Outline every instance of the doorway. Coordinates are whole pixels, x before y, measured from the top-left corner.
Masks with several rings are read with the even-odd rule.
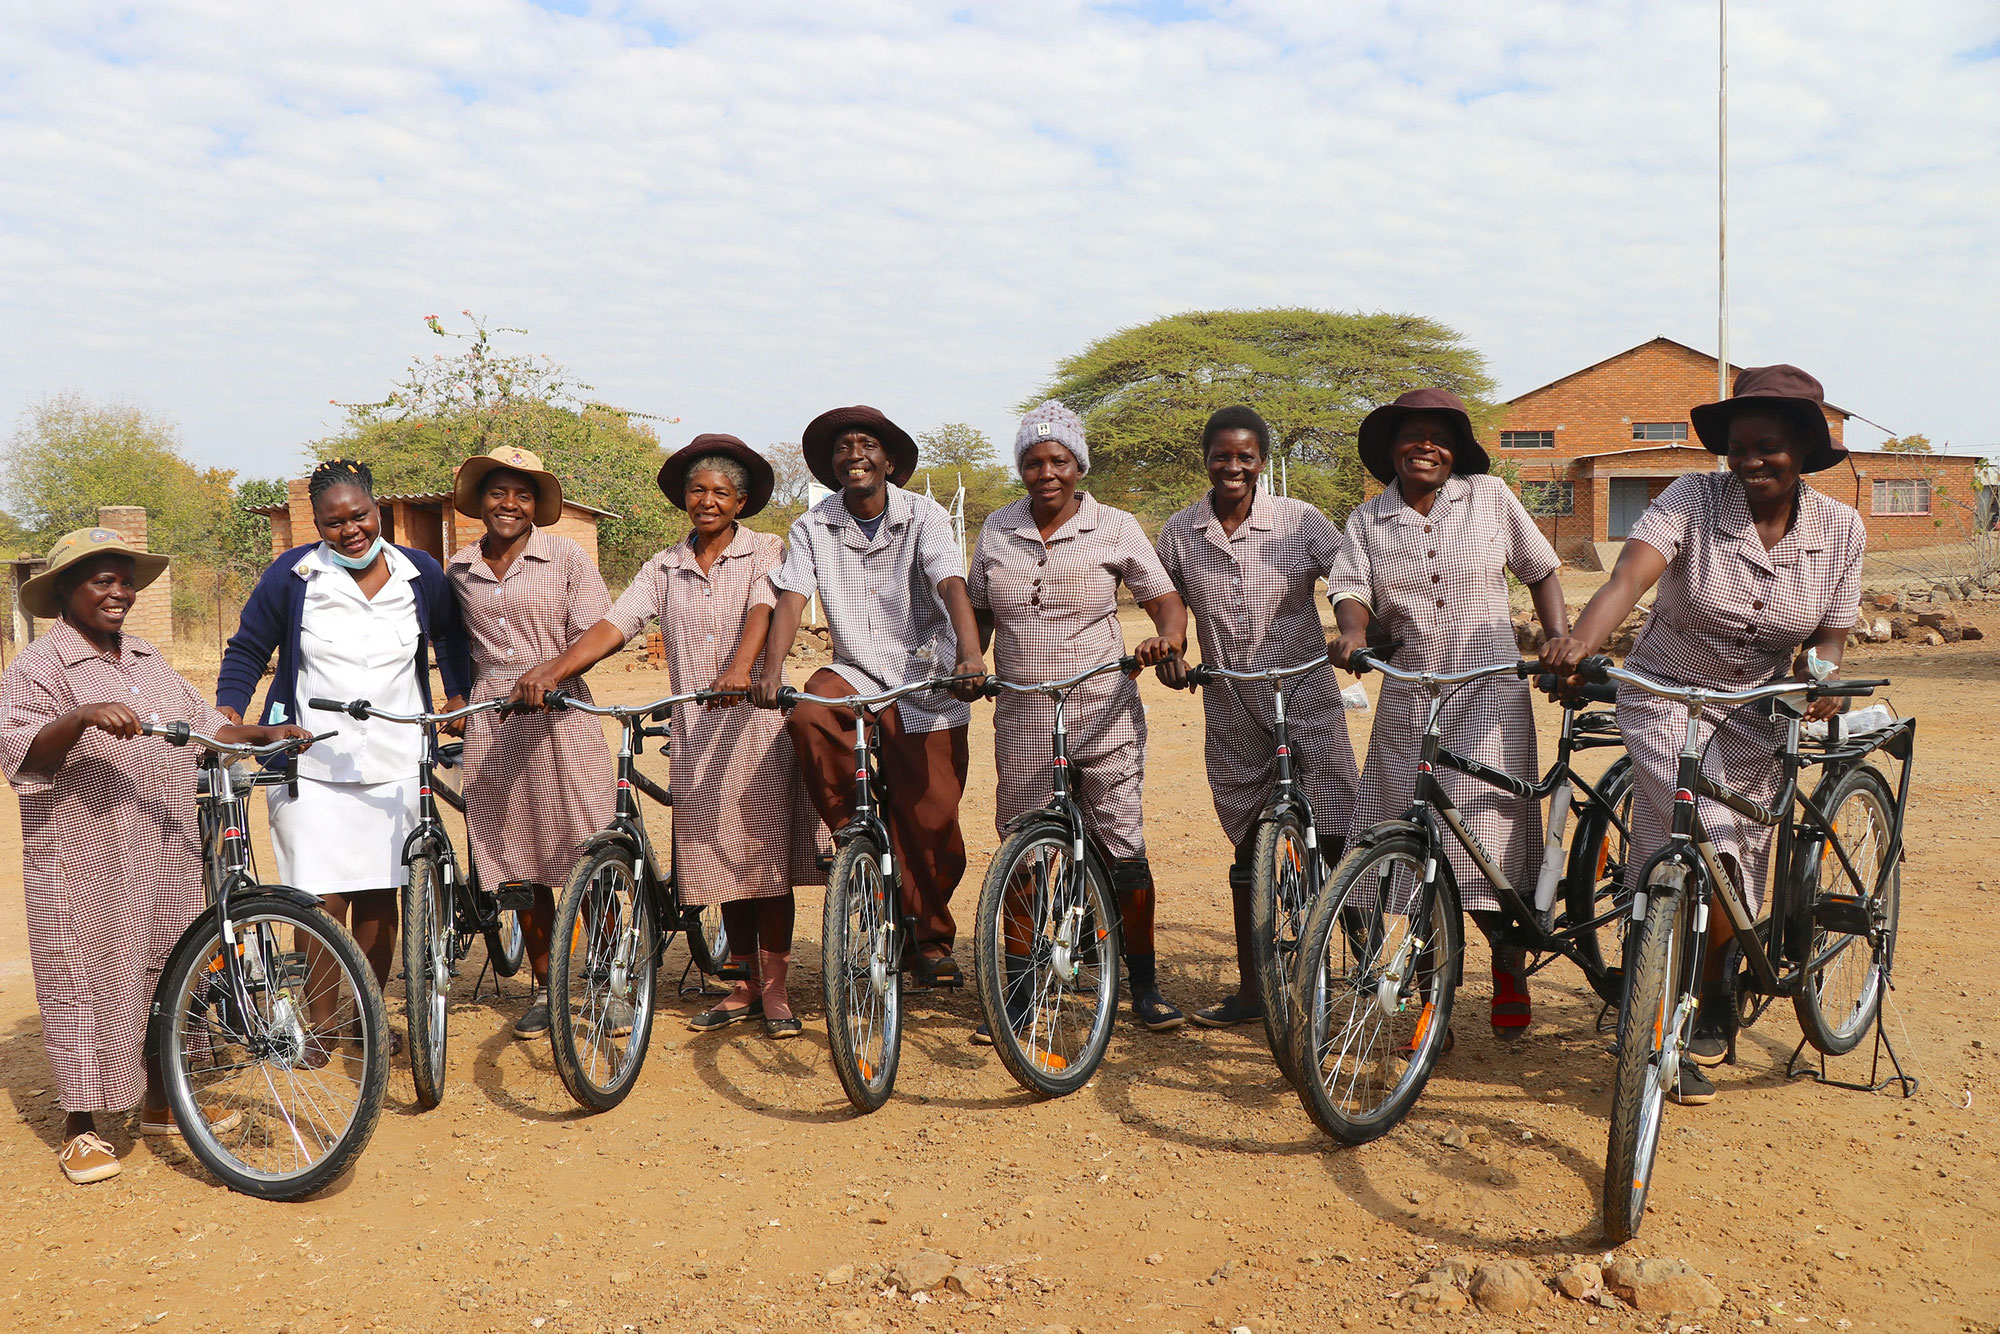
[[[1649,485],[1645,478],[1614,478],[1609,481],[1608,535],[1611,539],[1620,540],[1629,537],[1632,529],[1649,504]]]

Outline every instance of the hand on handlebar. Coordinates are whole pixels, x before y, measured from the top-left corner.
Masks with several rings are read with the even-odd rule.
[[[1182,652],[1177,651],[1154,664],[1156,677],[1164,685],[1173,689],[1191,689],[1190,668]]]
[[[952,696],[963,701],[970,702],[981,697],[985,689],[987,672],[983,657],[976,651],[962,650],[951,674],[957,679],[949,689]]]
[[[441,723],[437,727],[441,733],[456,737],[462,737],[466,730],[466,720],[461,718]],[[451,696],[439,712],[452,712],[466,707],[467,702],[463,696]]]
[[[1573,636],[1565,636],[1547,641],[1539,651],[1538,657],[1543,669],[1556,678],[1557,688],[1555,698],[1570,701],[1577,699],[1583,687],[1591,682],[1579,671],[1580,666],[1592,653],[1596,646]]]
[[[716,677],[709,690],[717,694],[729,697],[706,700],[703,707],[711,710],[734,707],[744,702],[753,689],[752,673],[747,669],[738,669],[731,667]]]
[[[1132,656],[1136,658],[1140,667],[1156,667],[1171,659],[1182,656],[1182,646],[1163,636],[1155,636],[1142,641],[1133,651]]]
[[[523,708],[535,710],[544,710],[548,707],[546,697],[548,693],[559,685],[561,679],[553,670],[554,660],[533,666],[518,678],[508,697],[508,705],[512,708]]]
[[[769,665],[750,682],[751,703],[758,708],[773,709],[781,707],[780,692],[788,686],[781,661],[774,665]]]
[[[143,724],[137,713],[127,705],[112,702],[79,706],[73,713],[85,727],[95,727],[114,737],[123,739],[139,736]]]
[[[262,747],[289,740],[311,743],[316,737],[308,728],[295,724],[239,726],[233,729],[236,735],[218,735],[216,740]]]
[[[1339,668],[1352,671],[1352,660],[1355,655],[1368,647],[1366,630],[1338,633],[1328,638],[1327,653],[1330,663]]]

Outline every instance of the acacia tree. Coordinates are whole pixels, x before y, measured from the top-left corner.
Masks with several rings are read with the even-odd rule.
[[[906,485],[909,490],[924,491],[927,481],[935,498],[947,504],[960,484],[966,488],[965,514],[968,537],[975,540],[988,515],[1024,493],[1012,469],[1002,464],[988,436],[966,423],[948,422],[914,436],[919,448],[919,467]]]
[[[1203,493],[1208,485],[1199,446],[1201,428],[1214,409],[1243,402],[1258,410],[1272,426],[1274,459],[1288,459],[1291,491],[1341,519],[1361,499],[1364,475],[1355,450],[1359,421],[1373,408],[1419,386],[1447,388],[1466,401],[1478,427],[1491,417],[1493,386],[1480,355],[1451,327],[1419,315],[1292,309],[1189,311],[1119,331],[1058,363],[1053,381],[1021,406],[1023,411],[1046,398],[1058,398],[1084,417],[1091,439],[1093,489],[1101,498],[1158,520]]]

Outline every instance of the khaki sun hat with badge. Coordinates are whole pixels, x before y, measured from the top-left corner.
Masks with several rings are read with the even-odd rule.
[[[479,488],[493,471],[504,469],[524,474],[535,481],[538,492],[533,521],[537,526],[548,527],[560,521],[563,501],[562,487],[555,475],[545,469],[539,455],[519,447],[503,445],[465,460],[455,471],[454,504],[455,511],[469,518],[483,519]]]
[[[62,610],[56,588],[58,577],[64,569],[81,561],[105,554],[123,555],[133,560],[135,588],[142,589],[154,582],[169,566],[169,556],[139,550],[129,545],[121,535],[109,528],[94,527],[71,531],[53,543],[44,570],[23,583],[19,594],[21,605],[37,618],[52,620],[60,617]]]

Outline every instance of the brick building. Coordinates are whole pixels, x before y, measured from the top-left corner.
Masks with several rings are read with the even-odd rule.
[[[1714,469],[1720,460],[1701,446],[1690,422],[1690,408],[1715,399],[1718,381],[1716,359],[1671,339],[1659,337],[1507,401],[1482,441],[1494,458],[1514,464],[1538,523],[1567,562],[1607,568],[1646,505],[1682,473]],[[1810,478],[1815,487],[1857,509],[1867,525],[1870,550],[1905,549],[1964,540],[1973,533],[1978,459],[1968,456],[1853,450],[1845,463]],[[1829,403],[1826,413],[1832,438],[1839,445],[1851,413]]]
[[[464,546],[485,536],[484,522],[457,514],[450,492],[426,494],[377,496],[382,516],[382,538],[390,543],[424,550],[442,562]],[[287,481],[287,504],[252,508],[251,512],[265,515],[270,520],[273,558],[298,545],[317,540],[306,478]],[[612,513],[565,499],[561,519],[547,530],[575,540],[595,562],[598,556],[597,530],[600,519],[620,517]]]
[[[148,587],[140,592],[124,622],[131,633],[163,649],[171,647],[174,641],[172,606],[173,571],[170,564]],[[47,562],[39,557],[26,557],[9,562],[12,594],[11,641],[16,651],[46,632],[52,622],[30,618],[20,604],[19,589],[28,579],[42,572]],[[96,526],[116,531],[133,549],[149,552],[148,512],[140,506],[100,506]]]

